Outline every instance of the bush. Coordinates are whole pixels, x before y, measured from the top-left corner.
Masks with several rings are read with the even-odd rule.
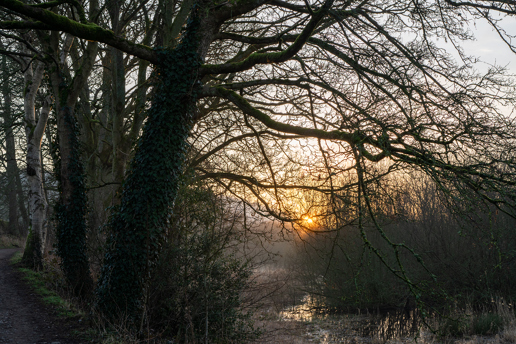
[[[241,296],[242,292],[248,285],[248,281],[252,271],[249,262],[237,256],[237,246],[242,228],[235,225],[234,216],[232,221],[227,221],[227,216],[231,213],[220,198],[216,197],[210,190],[199,188],[194,189],[183,189],[177,202],[166,241],[149,285],[147,307],[149,323],[152,328],[166,336],[175,338],[175,342],[204,342],[207,338],[210,343],[240,343],[257,338],[258,332],[251,327],[250,314],[242,311]]]
[[[477,315],[474,319],[472,326],[473,334],[482,335],[495,334],[499,332],[503,329],[504,325],[504,319],[499,315],[495,313],[485,313]]]
[[[24,246],[24,239],[12,235],[4,234],[0,234],[0,249],[11,248],[20,248]]]
[[[168,247],[157,268],[157,273],[150,286],[149,313],[149,319],[153,326],[185,343],[202,341],[206,337],[210,338],[209,342],[241,342],[256,336],[249,320],[250,314],[245,314],[240,310],[241,302],[240,293],[246,287],[251,271],[245,264],[231,255],[215,257],[211,255],[213,248],[219,244],[203,233],[195,235],[178,247]]]

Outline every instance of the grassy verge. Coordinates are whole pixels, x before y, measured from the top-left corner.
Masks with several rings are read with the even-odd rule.
[[[58,293],[59,280],[55,278],[59,278],[53,270],[47,266],[41,271],[35,271],[22,267],[20,264],[23,252],[16,252],[11,259],[11,264],[15,265],[16,269],[21,272],[23,280],[27,283],[34,292],[39,295],[44,303],[53,307],[57,312],[58,316],[66,318],[83,317],[82,313],[68,301]]]
[[[0,237],[0,249],[15,248],[20,248],[24,247],[24,240],[20,238],[11,235],[1,234]]]
[[[22,252],[16,252],[11,258],[10,260],[11,264],[12,265],[20,263],[22,258],[23,254]]]
[[[36,271],[23,267],[21,263],[23,252],[16,252],[12,257],[10,262],[16,270],[20,272],[21,277],[40,298],[46,304],[52,307],[56,312],[59,318],[71,325],[69,332],[76,338],[80,338],[81,342],[98,343],[100,336],[97,330],[91,327],[91,322],[87,314],[81,310],[81,306],[78,301],[72,298],[61,271],[56,258],[46,258],[44,262],[44,267],[41,271]]]
[[[21,277],[40,298],[46,304],[56,310],[58,317],[66,321],[77,324],[77,320],[83,324],[70,330],[70,334],[86,342],[92,343],[113,344],[127,344],[140,343],[140,341],[125,335],[123,329],[112,328],[114,326],[107,326],[94,316],[89,315],[80,309],[86,306],[79,304],[78,300],[71,297],[71,293],[68,289],[56,258],[46,258],[44,261],[44,267],[41,271],[36,271],[23,267],[21,263],[23,252],[16,252],[12,257],[10,261],[14,268],[21,273]]]

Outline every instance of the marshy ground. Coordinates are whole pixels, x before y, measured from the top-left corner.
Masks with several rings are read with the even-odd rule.
[[[516,328],[514,324],[495,334],[486,336],[478,335],[466,335],[461,338],[446,337],[440,338],[433,334],[429,330],[417,323],[416,319],[408,315],[404,317],[399,314],[389,315],[359,314],[353,314],[306,316],[306,312],[302,314],[295,309],[275,314],[262,315],[262,319],[256,324],[264,328],[264,336],[257,342],[266,344],[279,343],[304,344],[314,343],[327,344],[400,344],[410,343],[433,344],[502,344],[516,343]]]
[[[281,269],[271,268],[260,271],[258,279],[262,290],[271,289],[270,298],[263,297],[263,306],[255,311],[255,325],[262,328],[263,336],[256,342],[266,344],[280,343],[291,344],[399,344],[404,343],[439,344],[508,344],[516,343],[516,321],[513,305],[499,300],[495,302],[489,312],[473,312],[469,309],[458,311],[449,318],[460,319],[463,333],[456,336],[447,334],[438,336],[427,328],[416,310],[406,310],[386,312],[337,313],[333,310],[328,311],[320,302],[316,302],[307,294],[298,293],[303,288],[296,288],[296,282],[283,277],[288,273]],[[433,329],[442,331],[449,324],[446,319],[434,315],[425,320]],[[499,328],[478,329],[479,319],[496,320],[500,321]],[[490,327],[495,325],[484,325]]]

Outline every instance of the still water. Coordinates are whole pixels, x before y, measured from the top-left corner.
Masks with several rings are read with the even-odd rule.
[[[425,331],[421,320],[416,311],[399,311],[382,314],[337,314],[333,311],[321,307],[309,296],[305,296],[299,305],[289,307],[280,313],[281,318],[287,321],[298,321],[307,323],[307,335],[311,342],[326,344],[342,343],[346,344],[381,343],[414,343],[416,338],[418,343],[426,343],[431,342],[429,331]]]

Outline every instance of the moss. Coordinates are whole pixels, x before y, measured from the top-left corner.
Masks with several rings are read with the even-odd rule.
[[[39,235],[34,235],[32,229],[29,229],[29,234],[27,238],[26,245],[22,259],[22,263],[23,265],[32,269],[41,269],[42,267],[41,239],[40,239]]]
[[[26,15],[31,18],[44,23],[51,30],[66,32],[83,39],[102,42],[112,46],[130,54],[134,55],[152,62],[156,64],[156,56],[153,50],[146,46],[130,42],[122,38],[116,36],[113,31],[104,29],[93,23],[80,23],[48,10],[27,5],[20,1],[16,0],[3,0],[2,6],[20,14]]]
[[[17,270],[22,273],[23,277],[22,277],[36,294],[39,295],[44,303],[53,307],[57,310],[58,315],[62,317],[75,317],[81,315],[79,312],[74,311],[70,303],[65,300],[60,296],[55,291],[48,288],[46,284],[44,272],[37,272],[27,268],[20,268]]]
[[[17,264],[21,262],[22,257],[22,253],[21,252],[17,252],[11,257],[10,262],[12,264]]]

